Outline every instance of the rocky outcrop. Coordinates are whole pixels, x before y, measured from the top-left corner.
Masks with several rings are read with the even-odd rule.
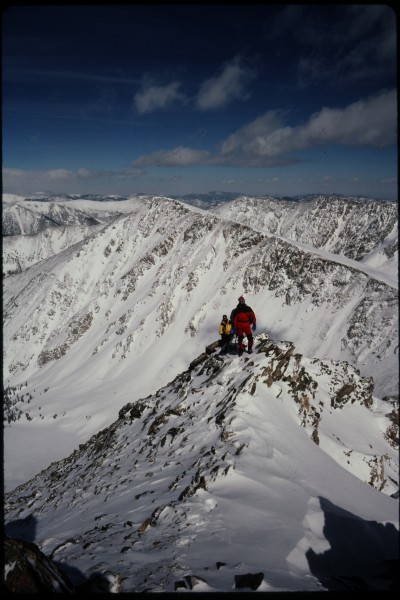
[[[21,539],[14,539],[5,535],[4,540],[4,584],[6,591],[14,594],[29,593],[75,593],[75,588],[68,579],[52,560],[48,559],[40,550],[36,544],[27,542]]]

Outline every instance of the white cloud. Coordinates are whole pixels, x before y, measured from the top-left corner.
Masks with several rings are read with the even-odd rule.
[[[281,153],[277,151],[277,145],[281,144],[283,139],[289,134],[290,128],[284,127],[281,118],[281,113],[278,111],[269,111],[262,116],[247,124],[230,136],[221,144],[220,155],[223,162],[237,165],[246,163],[252,166],[256,166],[261,156],[265,165],[271,157],[274,159]]]
[[[368,99],[356,102],[343,109],[334,109],[324,108],[318,113],[312,116],[306,125],[297,129],[297,138],[307,145],[314,143],[333,143],[354,146],[364,146],[385,147],[397,142],[397,92],[393,90]]]
[[[27,172],[21,169],[8,168],[4,168],[2,172],[3,173],[3,177],[16,178],[23,177],[25,174]]]
[[[269,111],[248,123],[223,140],[217,153],[184,146],[161,150],[148,155],[143,155],[133,162],[131,168],[118,171],[90,170],[83,167],[73,170],[62,168],[44,171],[3,168],[3,189],[9,193],[26,194],[49,190],[56,192],[86,192],[105,191],[126,193],[134,182],[146,175],[145,167],[188,167],[197,165],[243,167],[272,167],[289,165],[302,161],[301,151],[320,146],[333,144],[338,145],[383,148],[397,143],[397,90],[390,90],[373,97],[360,100],[343,108],[333,108],[325,107],[313,115],[303,124],[296,126],[286,125],[288,114],[283,111]]]
[[[254,71],[243,64],[242,58],[236,57],[229,62],[225,64],[219,75],[213,77],[203,82],[194,101],[197,108],[203,110],[215,109],[225,106],[234,100],[244,100],[248,98],[249,94],[246,88],[249,81],[255,77]],[[143,114],[170,107],[177,103],[185,103],[189,100],[180,90],[181,84],[178,80],[165,85],[159,85],[149,79],[143,81],[141,89],[135,95],[133,100],[134,108],[139,114]]]
[[[180,166],[182,167],[209,163],[211,156],[208,152],[184,147],[178,147],[171,150],[164,150],[145,156],[143,156],[134,162],[134,166],[166,166],[173,167]]]
[[[197,107],[203,110],[213,109],[222,107],[235,100],[243,100],[248,98],[249,94],[246,88],[247,84],[254,76],[254,72],[250,69],[241,65],[241,59],[236,57],[229,63],[227,63],[220,74],[203,82],[200,88],[196,101]]]
[[[79,168],[77,172],[78,177],[86,178],[92,176],[93,172],[85,168]]]
[[[76,170],[58,169],[43,171],[4,168],[2,172],[3,178],[3,189],[10,193],[25,195],[41,192],[66,193],[128,193],[130,184],[146,174],[144,170],[138,168],[119,171],[91,170],[82,167]]]
[[[306,124],[295,127],[285,126],[282,120],[284,115],[278,111],[270,111],[240,129],[225,140],[221,146],[221,155],[224,163],[237,164],[248,164],[254,166],[265,166],[277,164],[276,160],[289,160],[290,153],[317,145],[330,144],[339,144],[347,146],[363,146],[384,147],[396,143],[397,135],[397,99],[396,90],[386,91],[375,97],[356,102],[342,109],[325,108],[311,116]]]
[[[169,107],[177,102],[185,102],[185,96],[179,92],[180,82],[175,81],[167,85],[155,85],[148,81],[143,83],[142,88],[134,97],[134,107],[139,114],[143,114],[157,110]]]
[[[172,150],[162,150],[146,156],[142,156],[134,162],[134,166],[187,166],[199,164],[252,167],[269,167],[289,165],[303,160],[296,152],[320,145],[337,144],[347,146],[386,147],[397,142],[397,99],[396,90],[382,92],[377,96],[356,102],[344,108],[325,108],[311,116],[307,123],[294,127],[285,125],[284,118],[288,115],[283,111],[269,111],[241,128],[222,142],[219,154],[213,155],[208,152],[185,147],[179,147]]]
[[[47,174],[50,179],[67,179],[74,175],[71,171],[64,169],[57,169],[53,170],[47,171]]]
[[[118,176],[133,177],[135,178],[143,176],[146,172],[142,169],[134,168],[136,169],[127,169],[119,173],[118,172]]]

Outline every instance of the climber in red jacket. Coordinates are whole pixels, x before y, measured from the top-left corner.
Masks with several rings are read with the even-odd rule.
[[[234,332],[238,335],[239,347],[239,356],[241,356],[244,350],[243,341],[244,334],[246,335],[248,342],[248,353],[251,354],[253,345],[253,338],[252,331],[256,331],[256,316],[252,309],[246,304],[243,296],[240,296],[238,300],[238,305],[231,313],[231,319]]]

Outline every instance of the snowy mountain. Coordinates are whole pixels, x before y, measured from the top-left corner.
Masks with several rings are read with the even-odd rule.
[[[284,199],[237,196],[233,194],[213,192],[201,195],[190,194],[177,199],[186,203],[260,230],[274,234],[290,241],[301,242],[303,248],[313,251],[321,249],[354,259],[397,280],[398,268],[398,214],[397,203],[369,199],[317,196],[304,199],[298,198]],[[106,223],[130,211],[130,199],[119,197],[47,197],[40,200],[4,194],[3,199],[3,273],[7,275],[25,268],[71,245],[89,234],[87,228]],[[29,238],[33,234],[45,232],[50,227],[52,234],[58,227],[58,244],[53,248],[41,240]],[[22,242],[18,235],[23,235],[28,238]],[[148,199],[152,197],[142,195],[136,198]],[[73,234],[65,229],[71,230],[75,226]],[[46,240],[53,238],[47,234]]]
[[[28,199],[18,196],[5,194],[3,197],[2,232],[3,237],[19,235],[33,235],[50,228],[74,226],[80,225],[91,226],[106,223],[129,211],[129,205],[126,201],[98,199],[94,200],[83,198],[59,198],[55,197],[42,199]]]
[[[290,339],[306,356],[349,361],[366,377],[373,377],[376,395],[381,398],[397,395],[398,389],[398,304],[397,289],[357,269],[359,263],[327,253],[312,253],[284,240],[173,200],[155,197],[130,198],[124,209],[118,208],[118,217],[99,229],[95,225],[93,234],[21,272],[5,278],[3,291],[4,321],[4,377],[6,421],[12,424],[13,455],[17,452],[17,431],[25,431],[27,425],[51,426],[51,430],[69,439],[68,452],[111,421],[115,414],[115,402],[121,407],[130,397],[133,381],[137,399],[154,392],[184,369],[199,350],[218,337],[217,331],[221,316],[235,306],[238,293],[244,292],[258,317],[258,331],[266,331],[275,339]],[[61,459],[58,443],[51,458],[46,448],[44,463],[36,463],[29,475],[34,474],[51,459]],[[93,411],[99,411],[102,419],[93,419]]]
[[[299,591],[394,590],[398,557],[398,501],[376,490],[397,488],[397,452],[383,435],[384,403],[373,398],[373,381],[361,377],[348,363],[312,360],[300,355],[292,343],[271,341],[265,333],[256,336],[255,354],[239,358],[234,352],[222,357],[213,345],[190,364],[189,368],[151,396],[125,404],[119,411],[117,420],[94,436],[65,459],[50,466],[28,482],[5,496],[6,534],[30,541],[33,536],[41,551],[57,565],[75,586],[87,584],[92,578],[103,579],[103,588],[113,592],[236,591]],[[14,572],[11,563],[6,572]]]
[[[216,191],[200,194],[187,194],[179,196],[173,196],[173,198],[177,200],[182,201],[188,204],[199,208],[206,209],[206,210],[224,203],[230,201],[234,200],[242,195],[234,192],[221,192]]]
[[[319,249],[345,256],[397,277],[398,271],[398,209],[397,202],[391,201],[384,202],[371,199],[346,198],[334,196],[318,196],[305,200],[297,199],[296,201],[270,198],[258,198],[242,196],[232,201],[214,206],[210,210],[226,218],[235,220],[254,228],[280,236],[289,241],[295,241],[312,248]]]
[[[58,198],[28,199],[18,196],[5,194],[3,198],[3,220],[2,224],[3,246],[3,275],[7,276],[11,274],[18,273],[34,264],[59,252],[79,241],[83,240],[103,227],[107,223],[114,220],[129,211],[129,203],[115,199],[101,199],[91,200],[86,198]]]
[[[397,222],[390,202],[381,213],[352,199],[323,214],[324,236],[310,220],[320,218],[312,199],[278,206],[243,198],[243,215],[236,200],[206,210],[169,198],[142,196],[125,199],[88,199],[80,198],[31,200],[5,196],[2,210],[7,217],[3,249],[3,343],[5,489],[7,493],[6,514],[9,535],[23,535],[60,563],[77,584],[100,572],[121,590],[174,591],[176,586],[229,592],[248,571],[256,575],[259,591],[351,589],[358,585],[387,589],[389,561],[397,558],[398,501],[391,496],[398,491],[398,333]],[[221,314],[229,314],[242,293],[257,314],[256,353],[249,357],[207,355],[216,345]],[[345,552],[349,526],[362,543]]]

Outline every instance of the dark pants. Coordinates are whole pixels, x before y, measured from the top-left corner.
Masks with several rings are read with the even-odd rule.
[[[220,345],[222,349],[222,350],[226,350],[228,346],[230,339],[230,334],[221,334],[221,338]]]

